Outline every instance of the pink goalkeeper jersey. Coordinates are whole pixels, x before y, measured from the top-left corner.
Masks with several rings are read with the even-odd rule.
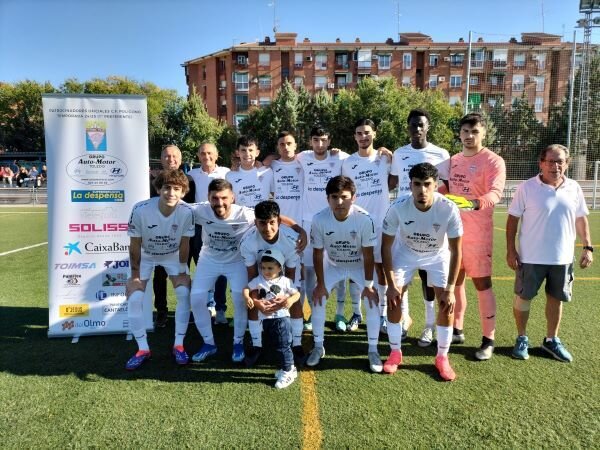
[[[460,153],[451,157],[450,163],[449,192],[455,195],[463,196],[470,200],[477,199],[480,203],[480,209],[475,211],[460,211],[464,230],[463,243],[488,243],[490,252],[493,234],[493,211],[495,204],[499,202],[502,197],[506,176],[504,159],[485,147],[475,155],[467,157]]]

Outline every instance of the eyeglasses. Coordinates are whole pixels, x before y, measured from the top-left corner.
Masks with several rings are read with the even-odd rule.
[[[558,164],[556,165],[562,166],[566,164],[568,162],[565,160],[543,160],[546,164],[551,165]]]

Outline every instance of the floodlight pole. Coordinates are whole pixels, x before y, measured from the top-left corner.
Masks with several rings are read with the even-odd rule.
[[[569,102],[568,111],[568,126],[567,141],[566,145],[571,150],[572,121],[573,115],[573,108],[575,76],[575,69],[576,45],[576,30],[574,30],[573,35],[573,45],[571,66],[570,77]]]
[[[469,31],[469,35],[467,55],[467,63],[466,86],[465,93],[464,112],[465,116],[469,111],[469,97],[470,85],[471,63],[472,37],[472,31]]]

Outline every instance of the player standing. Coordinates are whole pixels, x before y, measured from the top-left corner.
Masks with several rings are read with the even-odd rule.
[[[463,331],[464,317],[467,301],[464,283],[466,274],[471,277],[477,292],[480,320],[483,334],[481,346],[475,353],[475,358],[479,360],[488,360],[493,356],[496,321],[496,300],[492,287],[493,213],[495,204],[499,202],[502,196],[506,175],[504,159],[483,146],[486,130],[486,125],[483,117],[477,113],[470,113],[461,118],[459,124],[461,141],[463,145],[462,152],[452,156],[450,161],[449,194],[448,198],[456,202],[460,209],[464,229],[462,265],[457,282],[455,293],[456,303],[454,320],[453,343],[463,343],[465,339]]]
[[[189,358],[183,346],[190,315],[190,284],[189,269],[187,265],[189,252],[189,240],[194,234],[194,219],[191,207],[180,201],[188,191],[189,186],[187,176],[178,169],[161,171],[154,181],[154,186],[159,196],[138,203],[133,207],[129,222],[128,234],[130,238],[130,260],[131,276],[126,285],[130,329],[138,345],[138,352],[128,360],[126,366],[126,370],[135,370],[151,357],[143,317],[143,302],[146,285],[156,266],[163,267],[173,284],[177,300],[175,319],[175,340],[172,352],[177,364],[184,365],[189,362]]]
[[[417,164],[427,162],[435,166],[438,170],[439,180],[447,183],[449,175],[449,164],[450,156],[448,151],[429,142],[427,138],[430,127],[430,117],[427,111],[420,109],[412,109],[407,116],[407,128],[411,143],[395,150],[391,169],[390,182],[390,189],[398,186],[398,196],[410,193],[410,181],[408,174],[411,168]],[[436,318],[435,311],[435,291],[427,285],[426,271],[418,270],[421,281],[425,311],[425,323],[424,328],[417,342],[420,347],[428,347],[433,341]],[[403,333],[405,335],[412,322],[409,312],[408,291],[402,299]],[[382,316],[385,316],[385,301],[379,306],[382,310]]]

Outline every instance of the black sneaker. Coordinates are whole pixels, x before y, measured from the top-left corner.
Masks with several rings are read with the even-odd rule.
[[[245,355],[244,362],[247,368],[254,366],[258,360],[262,353],[262,347],[259,347],[251,346],[248,350]]]
[[[157,311],[156,316],[155,323],[155,327],[160,328],[165,328],[167,324],[167,319],[168,311],[166,310],[162,311],[161,309],[161,311]]]
[[[297,368],[300,368],[304,366],[306,360],[306,356],[304,352],[303,347],[300,345],[292,347],[292,351],[294,356],[294,363]]]
[[[495,341],[484,336],[482,339],[482,343],[480,349],[475,352],[475,358],[480,361],[488,360],[492,358]]]

